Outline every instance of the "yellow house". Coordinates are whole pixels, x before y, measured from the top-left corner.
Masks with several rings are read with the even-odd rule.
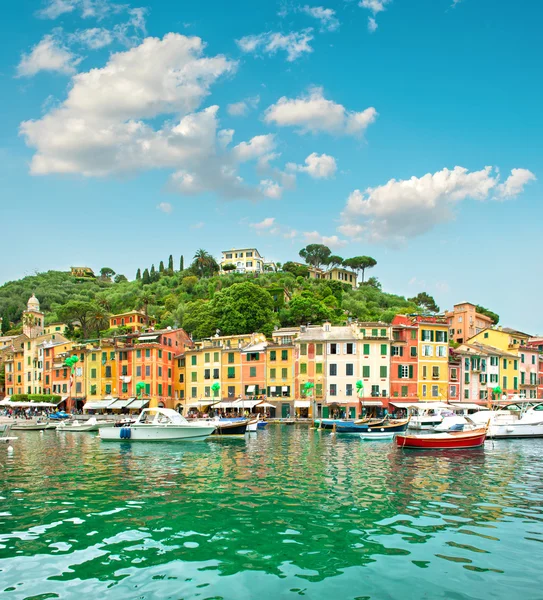
[[[55,334],[53,333],[65,334],[66,331],[68,327],[69,326],[65,323],[59,322],[55,322],[49,324],[44,327],[44,333],[47,334]]]
[[[413,320],[418,327],[418,396],[421,401],[441,401],[446,402],[448,398],[448,382],[449,378],[448,365],[449,354],[448,329],[447,321],[438,317],[432,317],[416,316]]]
[[[509,355],[500,357],[500,375],[499,382],[504,394],[511,394],[518,393],[520,380],[519,357],[521,350],[526,347],[526,343],[530,337],[529,335],[510,328],[497,327],[486,329],[469,339],[469,343],[478,342],[497,349],[501,350]]]
[[[196,348],[187,350],[177,363],[185,365],[183,367],[177,366],[179,374],[183,374],[183,382],[177,381],[176,385],[184,384],[184,401],[183,405],[187,408],[199,408],[220,401],[223,394],[222,388],[216,396],[212,388],[214,383],[221,383],[221,375],[222,353],[220,347],[212,345],[211,341],[206,340],[197,344]]]

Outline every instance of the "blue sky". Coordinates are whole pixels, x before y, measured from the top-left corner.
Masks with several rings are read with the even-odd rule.
[[[543,125],[540,28],[543,6],[533,1],[477,0],[386,0],[291,2],[190,2],[163,0],[125,4],[104,0],[24,0],[11,4],[0,24],[4,50],[0,57],[1,90],[0,173],[2,192],[0,224],[5,252],[0,282],[49,268],[66,269],[71,265],[108,266],[133,278],[136,269],[184,253],[186,263],[200,246],[216,254],[235,245],[256,246],[267,259],[296,260],[300,247],[322,241],[343,257],[368,254],[379,261],[373,272],[387,291],[409,295],[429,291],[443,309],[465,299],[482,304],[501,314],[503,324],[543,334],[543,317],[539,306],[543,288],[538,229],[543,220],[541,194]]]

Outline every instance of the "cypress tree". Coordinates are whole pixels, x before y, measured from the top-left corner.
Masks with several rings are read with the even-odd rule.
[[[142,281],[144,285],[149,284],[150,282],[150,276],[149,271],[146,267],[143,273],[142,280]]]
[[[164,266],[164,262],[161,260],[159,264],[159,272],[162,273],[163,273],[165,269]]]
[[[139,267],[137,270],[136,276],[136,280],[141,280],[141,270]]]
[[[169,273],[173,273],[174,269],[173,262],[173,256],[171,255],[169,256],[168,265],[168,270],[171,272]]]
[[[180,271],[183,271],[184,269],[184,259],[183,255],[181,255],[180,260]]]
[[[150,271],[150,276],[152,280],[156,274],[156,270],[154,264],[152,264]]]

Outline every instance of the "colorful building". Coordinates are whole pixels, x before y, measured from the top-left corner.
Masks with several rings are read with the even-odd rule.
[[[327,366],[328,338],[335,335],[329,329],[331,324],[327,323],[322,326],[301,326],[297,337],[293,340],[295,349],[294,356],[295,398],[294,409],[306,409],[311,417],[321,416],[328,416],[330,407],[327,401],[328,393],[325,374]],[[313,383],[312,393],[309,398],[304,393],[304,387],[305,383]],[[283,402],[281,417],[286,417],[285,412],[290,408]],[[335,396],[330,399],[337,402],[337,387]]]
[[[378,322],[359,322],[352,326],[359,340],[357,353],[359,358],[357,377],[363,384],[362,392],[360,398],[362,407],[374,406],[387,408],[390,395],[391,375],[390,371],[391,361],[391,346],[393,341],[392,328],[389,324]]]
[[[396,315],[392,321],[393,329],[393,340],[391,344],[390,387],[390,397],[394,399],[402,398],[406,401],[418,401],[418,327],[412,323],[410,317],[403,315]]]
[[[461,344],[465,342],[485,329],[492,327],[494,322],[491,318],[478,312],[476,305],[468,302],[465,302],[454,305],[453,310],[446,313],[444,317],[448,320],[449,328],[449,339]]]
[[[109,325],[110,329],[116,329],[120,327],[130,328],[134,331],[141,331],[146,328],[150,327],[151,328],[155,327],[157,320],[152,317],[146,316],[144,312],[136,310],[133,310],[122,314],[114,315],[109,318]]]
[[[298,413],[308,415],[310,410],[310,399],[297,395],[295,372],[295,361],[296,351],[294,340],[298,334],[300,328],[281,328],[272,333],[272,342],[267,345],[267,401],[275,406],[270,411],[271,416],[277,416]]]
[[[260,273],[264,271],[264,267],[265,261],[256,248],[234,248],[230,250],[222,251],[222,257],[220,263],[221,270],[226,265],[234,265],[236,273]]]

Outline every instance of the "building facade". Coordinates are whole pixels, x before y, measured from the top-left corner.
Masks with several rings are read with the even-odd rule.
[[[446,313],[445,316],[448,321],[449,327],[449,339],[458,343],[463,343],[479,333],[493,325],[493,320],[488,316],[478,313],[474,304],[468,302],[464,302],[459,304],[454,305],[453,310]]]

